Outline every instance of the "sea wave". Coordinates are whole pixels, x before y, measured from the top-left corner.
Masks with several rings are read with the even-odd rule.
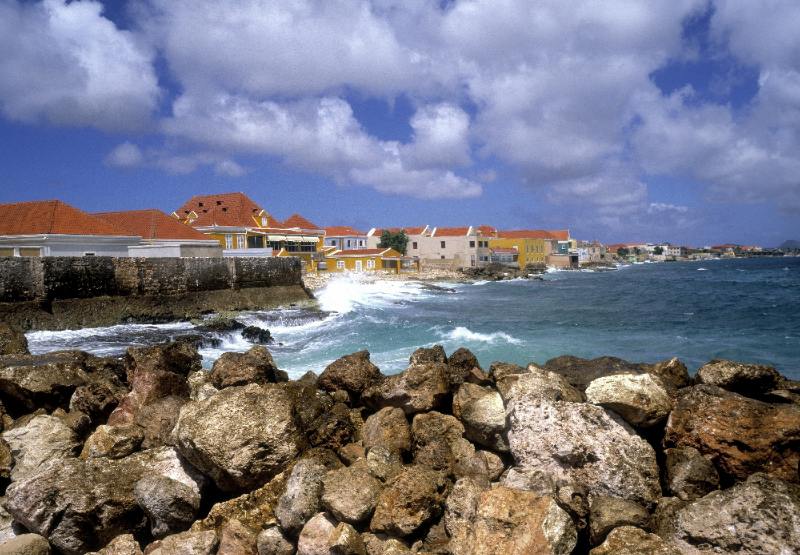
[[[316,294],[320,308],[324,311],[346,314],[352,312],[360,307],[379,308],[401,304],[406,301],[423,299],[436,293],[433,289],[420,283],[375,279],[370,276],[352,275],[337,276]]]
[[[455,342],[460,341],[472,342],[495,343],[503,342],[517,345],[522,344],[522,341],[504,332],[482,333],[473,331],[463,326],[458,326],[443,336],[444,339]]]

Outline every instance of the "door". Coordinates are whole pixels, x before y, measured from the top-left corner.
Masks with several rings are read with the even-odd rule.
[[[362,260],[356,260],[355,263],[355,271],[357,272],[361,272],[363,269],[363,264]]]

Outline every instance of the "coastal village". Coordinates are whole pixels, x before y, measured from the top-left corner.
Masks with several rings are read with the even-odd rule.
[[[299,257],[305,274],[348,272],[418,273],[422,271],[477,271],[483,268],[536,274],[548,269],[574,269],[609,266],[620,263],[639,263],[722,257],[751,256],[774,253],[761,247],[727,244],[695,248],[664,243],[636,242],[608,245],[571,236],[569,229],[500,229],[490,225],[439,226],[434,223],[404,227],[374,227],[365,231],[342,225],[320,225],[296,213],[283,220],[277,219],[260,204],[242,192],[193,196],[170,214],[154,209],[90,213],[58,200],[22,202],[0,205],[0,257],[76,256],[153,257]]]

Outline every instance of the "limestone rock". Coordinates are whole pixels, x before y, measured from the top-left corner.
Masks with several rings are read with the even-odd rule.
[[[257,544],[257,534],[236,520],[232,520],[223,527],[219,535],[219,544],[216,555],[257,555],[258,551]]]
[[[334,530],[329,541],[331,545],[330,549],[331,553],[338,555],[367,555],[364,543],[359,533],[348,523],[339,523]]]
[[[109,381],[98,381],[77,387],[70,398],[69,407],[70,411],[80,411],[88,415],[92,422],[97,423],[106,421],[112,412],[119,404],[128,391],[119,384]]]
[[[309,426],[304,427],[308,441],[312,446],[333,449],[339,449],[353,440],[355,429],[350,410],[345,404],[338,402],[328,409],[323,411]]]
[[[697,374],[698,383],[715,386],[747,396],[756,397],[780,386],[783,380],[782,376],[772,367],[763,365],[741,363],[728,360],[715,359],[699,368]]]
[[[83,459],[103,457],[113,459],[117,459],[130,455],[139,449],[145,436],[137,425],[117,426],[100,425],[85,441],[80,457]]]
[[[797,482],[800,451],[797,446],[800,441],[800,406],[791,404],[769,404],[733,393],[714,386],[699,385],[691,388],[680,397],[668,420],[664,442],[667,447],[693,447],[713,462],[723,479],[743,480],[752,473],[765,472],[776,477]]]
[[[633,375],[626,375],[622,374],[597,378],[590,383],[585,392],[588,402],[605,407],[614,411],[634,427],[650,428],[664,421],[672,409],[672,402],[667,391],[658,379],[649,374]]]
[[[23,332],[15,328],[4,322],[0,322],[0,355],[9,355],[28,354],[28,345],[27,340]]]
[[[0,544],[5,542],[25,532],[19,525],[15,523],[12,517],[5,508],[5,499],[0,496]]]
[[[312,458],[303,458],[295,464],[288,478],[285,491],[279,500],[275,512],[282,529],[291,534],[297,534],[311,517],[320,511],[320,502],[322,494],[322,481],[325,474],[328,470],[322,461]]]
[[[356,524],[369,518],[375,507],[378,496],[382,489],[381,482],[371,475],[365,461],[361,460],[348,467],[329,471],[323,478],[323,488],[322,503],[327,510],[340,521]]]
[[[201,370],[201,357],[197,350],[196,346],[188,342],[179,341],[144,347],[131,347],[126,351],[125,360],[129,382],[133,382],[136,373],[147,373],[155,371],[171,372],[185,377],[192,372]]]
[[[685,364],[677,358],[666,360],[650,365],[646,367],[648,373],[657,377],[662,381],[669,390],[675,390],[692,385],[693,381],[689,375],[688,370]]]
[[[400,453],[409,451],[411,446],[410,428],[403,409],[394,407],[386,407],[367,417],[362,431],[363,445],[367,449],[379,446],[385,447],[391,451],[396,451]]]
[[[212,478],[221,490],[233,491],[256,487],[282,471],[291,460],[295,458],[303,446],[304,440],[296,423],[294,397],[284,388],[271,384],[266,386],[252,384],[245,386],[228,388],[204,401],[191,401],[183,406],[173,433],[173,439],[179,452],[197,468]]]
[[[568,382],[580,391],[584,391],[591,382],[600,377],[623,374],[640,374],[646,371],[646,366],[626,361],[615,357],[601,357],[593,359],[584,359],[569,355],[565,355],[547,361],[543,367],[544,370],[551,371],[564,376]]]
[[[118,536],[103,548],[96,552],[93,552],[86,555],[142,555],[142,550],[132,534],[124,534],[119,536]]]
[[[403,462],[398,451],[391,451],[382,446],[378,446],[370,449],[366,457],[366,464],[370,474],[384,483],[390,480],[402,470]]]
[[[522,395],[558,401],[582,402],[584,399],[582,394],[568,382],[566,378],[554,372],[548,371],[531,364],[525,372],[507,374],[496,380],[496,386],[506,406],[515,398]]]
[[[489,366],[489,374],[490,378],[497,382],[508,376],[513,375],[523,374],[527,373],[527,369],[519,365],[515,364],[495,361]]]
[[[148,449],[170,444],[171,440],[171,433],[175,426],[182,406],[189,400],[185,397],[172,395],[162,397],[140,407],[135,413],[133,420],[134,424],[141,430],[143,435],[142,448]]]
[[[424,347],[416,349],[411,355],[409,359],[409,365],[425,364],[432,363],[442,363],[446,364],[448,361],[446,354],[442,346],[437,344],[431,347]]]
[[[71,397],[76,388],[92,381],[86,367],[87,354],[76,351],[65,351],[41,355],[11,355],[0,357],[0,398],[11,415],[16,416],[30,412],[40,408],[50,411],[60,407],[67,408]]]
[[[412,423],[412,450],[415,464],[424,466],[450,474],[460,476],[470,474],[467,470],[470,462],[475,454],[474,446],[463,438],[465,431],[464,426],[454,417],[434,411],[416,415]]]
[[[336,526],[334,522],[324,513],[319,513],[308,521],[302,530],[298,539],[297,550],[297,555],[330,555],[331,539]]]
[[[46,539],[37,534],[23,534],[7,541],[0,546],[0,555],[50,555],[51,551],[50,546]]]
[[[60,459],[75,456],[81,447],[74,431],[65,424],[62,419],[47,415],[38,415],[24,425],[12,428],[2,434],[3,439],[8,443],[15,463],[9,475],[13,481],[23,480],[27,477],[39,471],[42,467]]]
[[[446,496],[447,482],[443,473],[417,465],[404,468],[402,472],[389,482],[378,498],[375,510],[370,525],[370,530],[374,532],[382,532],[401,537],[412,534],[441,514],[442,505]]]
[[[648,533],[641,529],[631,526],[622,526],[611,531],[604,543],[590,551],[590,555],[684,555],[685,551],[672,544],[667,542],[657,535]]]
[[[211,384],[210,372],[202,370],[190,374],[187,379],[190,390],[190,399],[194,401],[200,401],[205,400],[210,397],[219,392],[219,390]]]
[[[294,547],[283,535],[277,526],[269,526],[260,532],[257,538],[257,545],[258,555],[293,555],[295,551]]]
[[[409,366],[404,372],[387,377],[381,382],[366,389],[362,394],[365,404],[375,409],[390,406],[399,407],[408,415],[433,410],[442,406],[449,393],[449,384],[447,378],[447,365],[443,363],[428,363]]]
[[[263,384],[287,381],[288,376],[285,372],[278,369],[268,349],[259,345],[253,347],[244,353],[227,352],[222,354],[214,363],[210,376],[211,382],[218,390],[228,387],[246,385],[250,383],[256,383]]]
[[[800,486],[758,473],[726,490],[716,491],[683,507],[675,513],[673,523],[674,535],[669,539],[688,552],[702,544],[706,551],[718,553],[737,553],[741,555],[775,553],[796,553],[800,542]]]
[[[464,382],[459,388],[453,399],[453,415],[461,421],[464,426],[467,439],[484,447],[497,451],[508,451],[508,445],[504,435],[506,423],[504,405],[500,394],[495,390]]]
[[[215,532],[211,531],[188,531],[166,537],[151,544],[144,551],[144,555],[215,555],[218,547],[219,541]]]
[[[341,357],[326,367],[318,380],[317,387],[326,391],[344,390],[348,392],[354,400],[358,399],[364,389],[380,381],[383,377],[379,369],[370,362],[369,352],[365,350]]]
[[[476,356],[469,350],[463,347],[458,349],[449,356],[447,360],[448,368],[448,380],[453,391],[457,389],[463,382],[480,381],[486,380],[489,378],[484,376],[483,380],[476,380],[476,374],[472,371],[474,370],[482,374],[482,370]]]
[[[518,471],[536,474],[536,481],[549,480],[555,485],[573,484],[583,486],[590,496],[607,495],[629,499],[648,506],[660,497],[659,471],[653,448],[629,427],[600,407],[585,403],[575,403],[532,398],[522,395],[510,404],[508,416],[510,426],[508,436],[511,452],[515,459]]]
[[[146,474],[135,484],[134,493],[137,502],[150,520],[151,532],[154,537],[160,537],[187,529],[194,520],[200,507],[201,498],[199,494],[191,487],[165,476],[157,474]]]
[[[405,543],[395,538],[392,538],[384,534],[375,534],[367,532],[361,535],[368,555],[410,555],[412,552]]]
[[[447,532],[451,539],[450,546],[453,553],[468,552],[467,547],[474,541],[474,525],[478,503],[482,492],[488,488],[487,484],[483,484],[471,477],[464,477],[457,481],[450,492],[446,500],[443,521]]]
[[[639,504],[628,500],[606,496],[597,496],[592,499],[590,506],[590,540],[593,546],[603,542],[609,532],[615,528],[626,525],[645,527],[649,524],[650,515],[647,510]]]
[[[671,493],[683,500],[693,500],[703,496],[719,488],[719,475],[711,462],[701,455],[699,451],[692,447],[679,447],[665,450],[666,460],[665,464],[667,485]]]

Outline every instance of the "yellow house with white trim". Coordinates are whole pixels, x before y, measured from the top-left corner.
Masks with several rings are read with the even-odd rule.
[[[327,272],[343,272],[347,271],[354,272],[385,271],[399,273],[419,270],[419,262],[404,256],[399,252],[391,248],[358,249],[350,250],[341,250],[330,247],[323,248]]]

